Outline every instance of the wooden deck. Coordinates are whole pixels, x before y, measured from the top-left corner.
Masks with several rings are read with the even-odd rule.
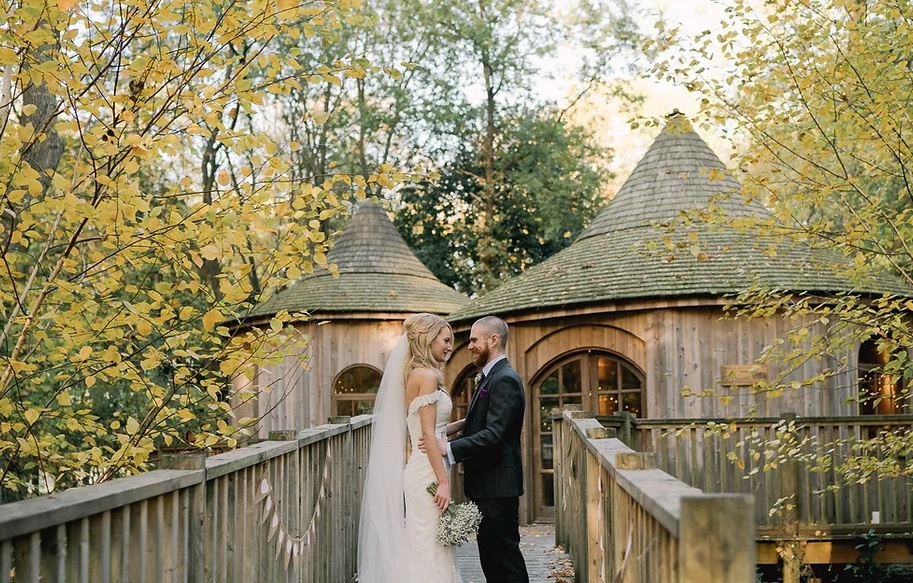
[[[755,583],[755,564],[782,562],[786,583],[797,582],[799,564],[853,562],[858,555],[855,537],[872,528],[886,547],[876,560],[911,564],[913,490],[909,478],[874,476],[865,484],[829,488],[839,475],[831,464],[813,472],[807,464],[829,453],[835,461],[862,454],[886,456],[877,444],[913,427],[913,417],[814,419],[761,419],[748,422],[637,420],[623,416],[595,419],[567,410],[555,419],[556,542],[573,553],[565,558],[559,551],[528,556],[534,578],[543,576],[543,558],[574,562],[575,581],[642,583]],[[174,455],[150,473],[2,506],[0,514],[0,583],[92,582],[169,583],[225,582],[266,583],[349,583],[355,574],[358,517],[372,417],[331,419],[336,422],[300,432],[273,432],[271,440],[211,457]],[[469,582],[478,579],[469,546],[460,552]],[[547,580],[557,580],[557,569],[548,569]]]

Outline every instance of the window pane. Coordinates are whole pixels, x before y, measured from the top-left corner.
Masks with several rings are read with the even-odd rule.
[[[618,384],[618,363],[611,359],[604,357],[599,357],[597,362],[599,391],[613,391],[617,390]]]
[[[356,416],[355,407],[356,401],[341,400],[337,402],[336,410],[338,415]]]
[[[353,416],[358,415],[373,414],[374,400],[372,399],[366,399],[362,400],[352,401],[354,411]]]
[[[632,392],[630,393],[623,393],[622,397],[623,403],[623,410],[631,413],[639,417],[641,413],[641,394],[638,392]]]
[[[548,474],[542,474],[543,502],[545,506],[554,506],[554,475],[550,473]]]
[[[617,393],[600,393],[598,396],[598,415],[611,415],[618,411],[618,400]]]
[[[582,398],[580,394],[574,395],[569,396],[565,395],[561,397],[561,406],[562,410],[566,405],[574,404],[578,405],[582,404]]]
[[[540,399],[540,424],[539,428],[540,432],[552,432],[552,424],[551,417],[559,406],[559,400],[555,397],[546,397]]]
[[[553,469],[553,435],[549,434],[543,434],[541,437],[541,451],[542,469]]]
[[[626,366],[622,365],[622,390],[639,390],[641,387],[641,382],[639,378],[631,369]]]
[[[561,367],[562,377],[562,382],[561,391],[564,393],[581,393],[581,361],[579,359],[566,364]]]
[[[373,368],[365,366],[354,366],[342,372],[337,378],[334,384],[334,393],[339,395],[355,393],[376,393],[381,380],[381,373]]]
[[[559,389],[558,382],[558,371],[555,371],[545,379],[542,383],[540,387],[540,394],[545,395],[550,395],[557,394]]]

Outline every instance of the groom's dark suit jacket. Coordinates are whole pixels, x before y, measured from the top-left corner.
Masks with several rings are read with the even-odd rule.
[[[463,436],[450,442],[451,452],[456,462],[462,462],[464,467],[464,492],[469,499],[518,497],[523,494],[523,480],[520,436],[525,408],[525,400],[523,384],[519,376],[505,358],[495,364],[476,390],[466,415]]]

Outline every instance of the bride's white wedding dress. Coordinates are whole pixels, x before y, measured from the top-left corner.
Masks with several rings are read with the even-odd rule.
[[[410,549],[408,561],[410,573],[408,581],[419,583],[461,583],[462,579],[456,566],[453,547],[442,546],[436,542],[437,527],[441,513],[427,487],[436,480],[431,464],[426,454],[418,450],[418,442],[422,435],[419,411],[424,406],[434,406],[436,410],[435,435],[441,435],[446,432],[452,409],[452,402],[448,393],[437,389],[434,393],[418,396],[409,405],[406,421],[411,444],[411,454],[403,472],[406,519],[405,527]]]

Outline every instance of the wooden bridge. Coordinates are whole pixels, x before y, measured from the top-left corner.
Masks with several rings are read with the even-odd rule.
[[[872,479],[861,485],[828,490],[837,475],[833,468],[809,473],[793,454],[848,456],[863,436],[909,430],[913,417],[816,419],[759,419],[747,423],[641,420],[625,416],[597,419],[567,410],[555,419],[556,540],[572,552],[578,581],[649,583],[755,583],[756,564],[782,561],[785,583],[799,582],[798,567],[804,562],[853,561],[852,537],[871,528],[887,542],[886,555],[892,562],[910,562],[911,490],[908,478]],[[349,583],[355,575],[358,520],[371,416],[332,419],[330,424],[298,432],[274,432],[268,441],[214,456],[169,456],[156,471],[0,507],[0,583],[77,582],[166,582]]]

